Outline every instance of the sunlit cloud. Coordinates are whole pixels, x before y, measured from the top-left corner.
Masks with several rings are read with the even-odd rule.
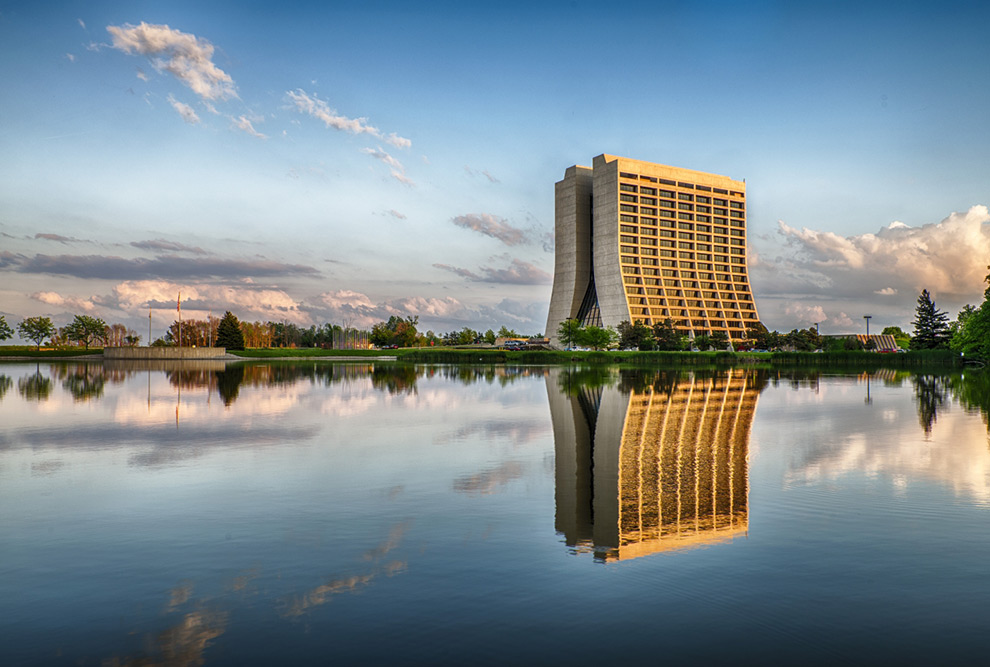
[[[264,139],[268,139],[267,135],[262,134],[256,130],[250,120],[246,116],[242,115],[237,118],[231,117],[235,128],[257,138]]]
[[[148,57],[156,70],[171,74],[202,98],[210,100],[237,97],[234,81],[229,75],[213,63],[213,46],[209,41],[164,25],[152,25],[142,21],[139,25],[126,24],[119,26],[107,26],[114,48],[129,54],[139,54]]]
[[[477,273],[464,268],[438,263],[433,264],[434,267],[453,273],[472,281],[511,284],[531,285],[536,284],[549,284],[552,280],[552,275],[530,263],[518,259],[512,258],[508,267],[504,268],[481,267]]]
[[[171,28],[167,25],[153,25],[142,22],[138,25],[106,26],[111,36],[113,47],[128,54],[140,54],[148,57],[157,71],[170,73],[204,99],[224,99],[237,97],[236,88],[231,77],[212,62],[214,46],[207,40]]]
[[[41,291],[31,295],[32,298],[43,303],[73,311],[82,311],[88,313],[96,312],[97,307],[91,299],[86,299],[68,296],[64,296],[52,291]]]
[[[311,320],[298,301],[282,290],[248,284],[229,285],[197,284],[184,281],[154,280],[133,280],[119,283],[115,285],[110,296],[103,300],[108,306],[127,312],[137,312],[151,307],[175,310],[177,296],[181,291],[183,303],[183,312],[193,316],[197,313],[204,317],[211,309],[215,314],[229,309],[242,319],[283,320],[299,324],[310,324]]]
[[[186,123],[193,124],[197,124],[201,121],[191,106],[176,100],[171,94],[167,96],[167,100],[171,106],[175,109]]]
[[[405,174],[405,169],[401,162],[380,148],[377,149],[365,148],[360,149],[362,153],[381,161],[390,168],[392,177],[407,185],[416,185]]]
[[[306,114],[324,123],[327,128],[334,129],[356,135],[367,134],[382,140],[399,148],[408,148],[413,143],[408,139],[400,136],[393,132],[385,135],[376,127],[369,124],[368,119],[363,117],[351,118],[340,114],[326,102],[315,95],[311,95],[301,89],[293,91],[287,91],[286,96],[296,111]]]
[[[772,263],[775,268],[790,274],[810,287],[845,296],[858,295],[873,285],[885,295],[901,292],[915,293],[927,288],[932,294],[962,296],[982,292],[987,260],[990,255],[990,214],[986,206],[978,205],[962,213],[956,212],[939,222],[915,228],[895,222],[876,233],[845,237],[829,232],[821,232],[805,228],[797,230],[779,221],[779,233],[793,253]]]
[[[475,231],[500,241],[509,246],[516,246],[527,242],[527,236],[524,231],[511,225],[507,220],[487,213],[467,214],[458,216],[452,219],[452,223],[456,226]]]

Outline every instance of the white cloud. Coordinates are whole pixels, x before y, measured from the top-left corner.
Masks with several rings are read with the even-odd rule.
[[[74,54],[70,53],[66,53],[65,56],[70,62],[74,62],[76,60],[76,56]]]
[[[820,324],[825,323],[829,319],[825,312],[824,308],[820,305],[812,306],[796,304],[792,304],[786,308],[785,312],[792,316],[804,325],[810,325],[816,322]]]
[[[147,82],[150,78],[144,70],[137,66],[136,71],[136,76],[141,80]]]
[[[837,296],[863,295],[864,289],[886,295],[905,292],[914,293],[926,288],[934,294],[952,297],[965,297],[982,292],[987,260],[990,255],[990,212],[985,205],[977,205],[962,213],[956,212],[939,222],[915,228],[896,222],[876,233],[845,237],[829,232],[793,228],[779,221],[779,233],[793,252],[772,262],[763,260],[759,263],[777,272],[776,283],[789,276],[795,283]]]
[[[200,120],[198,116],[192,108],[192,107],[177,100],[170,94],[167,98],[167,100],[183,119],[186,122],[190,124],[196,124],[200,122]]]
[[[167,25],[153,25],[142,22],[137,26],[126,24],[119,26],[106,26],[111,36],[113,47],[128,54],[139,54],[148,56],[156,70],[170,73],[204,99],[224,99],[237,97],[235,85],[231,77],[212,62],[214,47],[210,42],[191,34],[172,29]]]
[[[475,231],[498,240],[509,246],[515,246],[528,242],[528,237],[524,231],[511,225],[508,220],[486,213],[461,215],[451,219],[454,225]]]
[[[401,162],[379,147],[378,149],[364,148],[360,149],[361,152],[381,161],[390,167],[390,173],[393,178],[407,185],[413,186],[416,184],[405,175],[405,169]]]
[[[255,130],[250,120],[246,116],[242,115],[237,118],[230,117],[234,124],[234,127],[252,136],[262,139],[267,139],[267,136]]]
[[[376,137],[381,137],[380,131],[375,127],[368,124],[366,118],[359,118],[353,119],[339,114],[324,101],[315,96],[311,96],[301,89],[294,91],[287,91],[286,95],[294,105],[296,110],[309,115],[323,122],[327,127],[353,134],[369,134]]]
[[[58,293],[51,291],[44,291],[32,294],[31,298],[50,305],[65,308],[71,311],[83,311],[90,314],[98,309],[91,299],[84,299],[76,297],[64,296]]]
[[[886,287],[879,290],[875,290],[874,293],[879,295],[890,296],[896,295],[899,291],[897,289],[890,287]]]
[[[394,132],[383,138],[384,141],[400,149],[411,147],[412,143],[409,139],[399,136]]]
[[[86,25],[82,18],[77,18],[77,21],[81,28],[86,29]]]
[[[411,140],[392,133],[385,135],[376,127],[369,124],[367,117],[351,118],[341,115],[326,102],[315,95],[310,95],[300,88],[295,91],[287,91],[286,96],[297,111],[308,115],[323,122],[327,128],[331,128],[357,135],[368,134],[399,148],[409,148],[412,144]]]
[[[229,309],[243,320],[285,320],[299,324],[311,324],[309,316],[299,308],[301,304],[282,290],[262,287],[254,287],[249,284],[227,285],[210,285],[182,284],[161,280],[122,281],[113,288],[112,300],[120,310],[132,313],[160,304],[171,304],[168,309],[173,312],[177,296],[181,291],[183,303],[183,312],[195,317],[205,317],[210,308],[216,314]],[[156,310],[163,310],[156,306]]]

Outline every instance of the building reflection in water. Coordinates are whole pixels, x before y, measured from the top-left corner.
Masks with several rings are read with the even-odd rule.
[[[597,561],[614,561],[727,540],[746,533],[748,526],[748,448],[750,431],[758,396],[765,382],[749,371],[732,370],[713,375],[656,373],[628,382],[582,382],[566,371],[554,371],[546,378],[555,440],[556,530],[576,553],[592,552]]]

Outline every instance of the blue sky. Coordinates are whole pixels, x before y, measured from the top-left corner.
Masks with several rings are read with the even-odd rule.
[[[868,312],[874,325],[910,327],[917,295],[925,287],[950,314],[981,299],[990,251],[990,112],[990,9],[982,3],[624,3],[613,8],[600,3],[360,3],[0,3],[0,311],[12,324],[29,315],[50,315],[59,325],[81,312],[128,324],[146,336],[149,306],[161,331],[173,318],[175,293],[182,290],[186,317],[231,310],[243,319],[367,325],[392,315],[419,315],[424,331],[508,326],[527,333],[543,332],[552,278],[553,185],[568,167],[607,153],[744,178],[748,189],[752,281],[761,318],[773,330],[821,323],[822,332],[859,331]]]

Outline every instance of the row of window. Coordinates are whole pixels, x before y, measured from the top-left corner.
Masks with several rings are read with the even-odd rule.
[[[728,288],[730,281],[737,283],[735,288],[744,291],[739,298],[749,300],[746,272],[744,267],[738,266],[732,266],[732,273],[726,272],[722,273],[686,271],[682,272],[670,269],[660,269],[644,266],[623,265],[621,269],[625,283],[635,279],[636,284],[661,284],[667,287],[677,287],[698,288],[698,280],[707,281],[720,281],[720,285],[725,285],[724,289]],[[658,282],[656,278],[650,276],[662,276],[662,282]]]
[[[642,188],[640,191],[644,196],[620,192],[620,201],[653,205],[672,208],[676,200],[681,207],[686,206],[690,207],[694,206],[703,207],[710,205],[724,209],[727,207],[739,210],[745,210],[744,202],[742,202],[685,193],[675,193],[671,191]],[[629,186],[632,192],[635,192],[635,186]],[[661,199],[655,198],[658,193]],[[722,214],[727,214],[723,209]],[[655,196],[645,196],[647,194]]]
[[[653,177],[625,172],[620,172],[619,177],[632,180],[644,180],[653,183],[657,183],[681,188],[740,197],[744,197],[745,193],[707,186],[661,178]],[[653,189],[646,186],[639,186],[642,188]],[[623,185],[629,185],[636,188],[630,184],[620,184],[620,188]]]
[[[737,218],[729,220],[723,217],[713,217],[702,214],[669,211],[662,209],[658,210],[650,207],[638,207],[628,204],[621,204],[619,219],[621,223],[635,223],[665,226],[672,226],[672,220],[689,221],[696,221],[700,223],[744,228],[745,224],[741,212]],[[636,213],[640,213],[643,217],[637,219]],[[659,216],[659,220],[649,216]]]

